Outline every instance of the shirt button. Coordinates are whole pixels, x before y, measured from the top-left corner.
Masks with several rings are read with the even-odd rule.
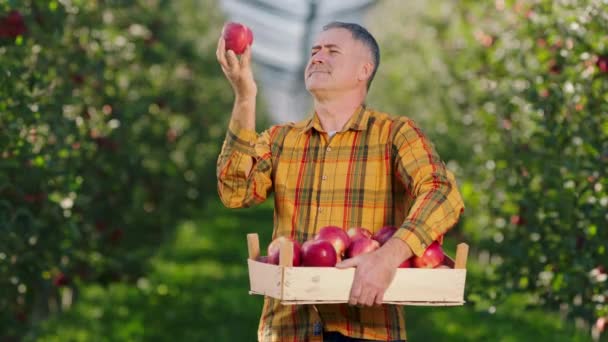
[[[315,322],[313,326],[313,334],[314,336],[318,336],[322,334],[323,325],[319,322]]]
[[[327,178],[326,174],[325,176],[324,174],[322,177],[322,180],[326,180]]]
[[[421,247],[425,249],[427,248],[427,245],[425,243],[421,243]]]
[[[323,212],[323,208],[319,207],[318,210],[319,212]]]
[[[326,151],[329,152],[331,151],[331,147],[327,147]]]
[[[249,145],[253,147],[254,145],[255,147],[255,142],[250,142]]]

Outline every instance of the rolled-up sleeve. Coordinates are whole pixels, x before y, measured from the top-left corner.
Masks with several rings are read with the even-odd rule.
[[[394,137],[393,144],[396,175],[403,184],[407,192],[410,208],[406,218],[394,236],[404,241],[412,250],[415,255],[420,256],[429,245],[443,235],[458,222],[460,216],[464,209],[464,204],[453,174],[448,170],[440,159],[432,144],[416,125],[410,119],[404,119]]]
[[[223,204],[230,208],[248,207],[264,202],[272,189],[272,159],[270,145],[270,132],[272,128],[258,135],[254,130],[241,129],[231,122],[217,162],[217,167],[216,171],[218,183],[218,193]]]

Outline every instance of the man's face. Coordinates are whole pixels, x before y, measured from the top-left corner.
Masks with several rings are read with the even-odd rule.
[[[319,94],[325,92],[336,92],[352,90],[362,86],[366,87],[365,72],[365,64],[370,62],[370,52],[362,43],[353,39],[352,35],[347,29],[335,28],[320,33],[312,47],[311,52],[311,56],[305,70],[305,80],[306,88],[313,94]]]

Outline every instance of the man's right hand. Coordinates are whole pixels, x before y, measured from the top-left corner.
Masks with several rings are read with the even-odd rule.
[[[253,77],[253,73],[251,67],[251,47],[249,44],[239,60],[235,53],[231,50],[226,51],[224,38],[220,36],[216,53],[217,59],[226,77],[229,81],[233,89],[237,101],[247,101],[254,100],[257,94],[257,86]]]

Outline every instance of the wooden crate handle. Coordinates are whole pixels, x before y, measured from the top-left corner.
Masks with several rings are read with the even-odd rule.
[[[468,256],[469,246],[465,243],[461,243],[457,245],[456,256],[455,265],[454,269],[466,269],[467,258]]]
[[[251,259],[256,260],[260,254],[260,252],[259,237],[257,233],[251,233],[247,235],[248,251],[249,255],[249,259]]]
[[[292,267],[293,265],[293,242],[287,239],[286,239],[282,241],[281,242],[279,258],[279,265],[282,266]]]

